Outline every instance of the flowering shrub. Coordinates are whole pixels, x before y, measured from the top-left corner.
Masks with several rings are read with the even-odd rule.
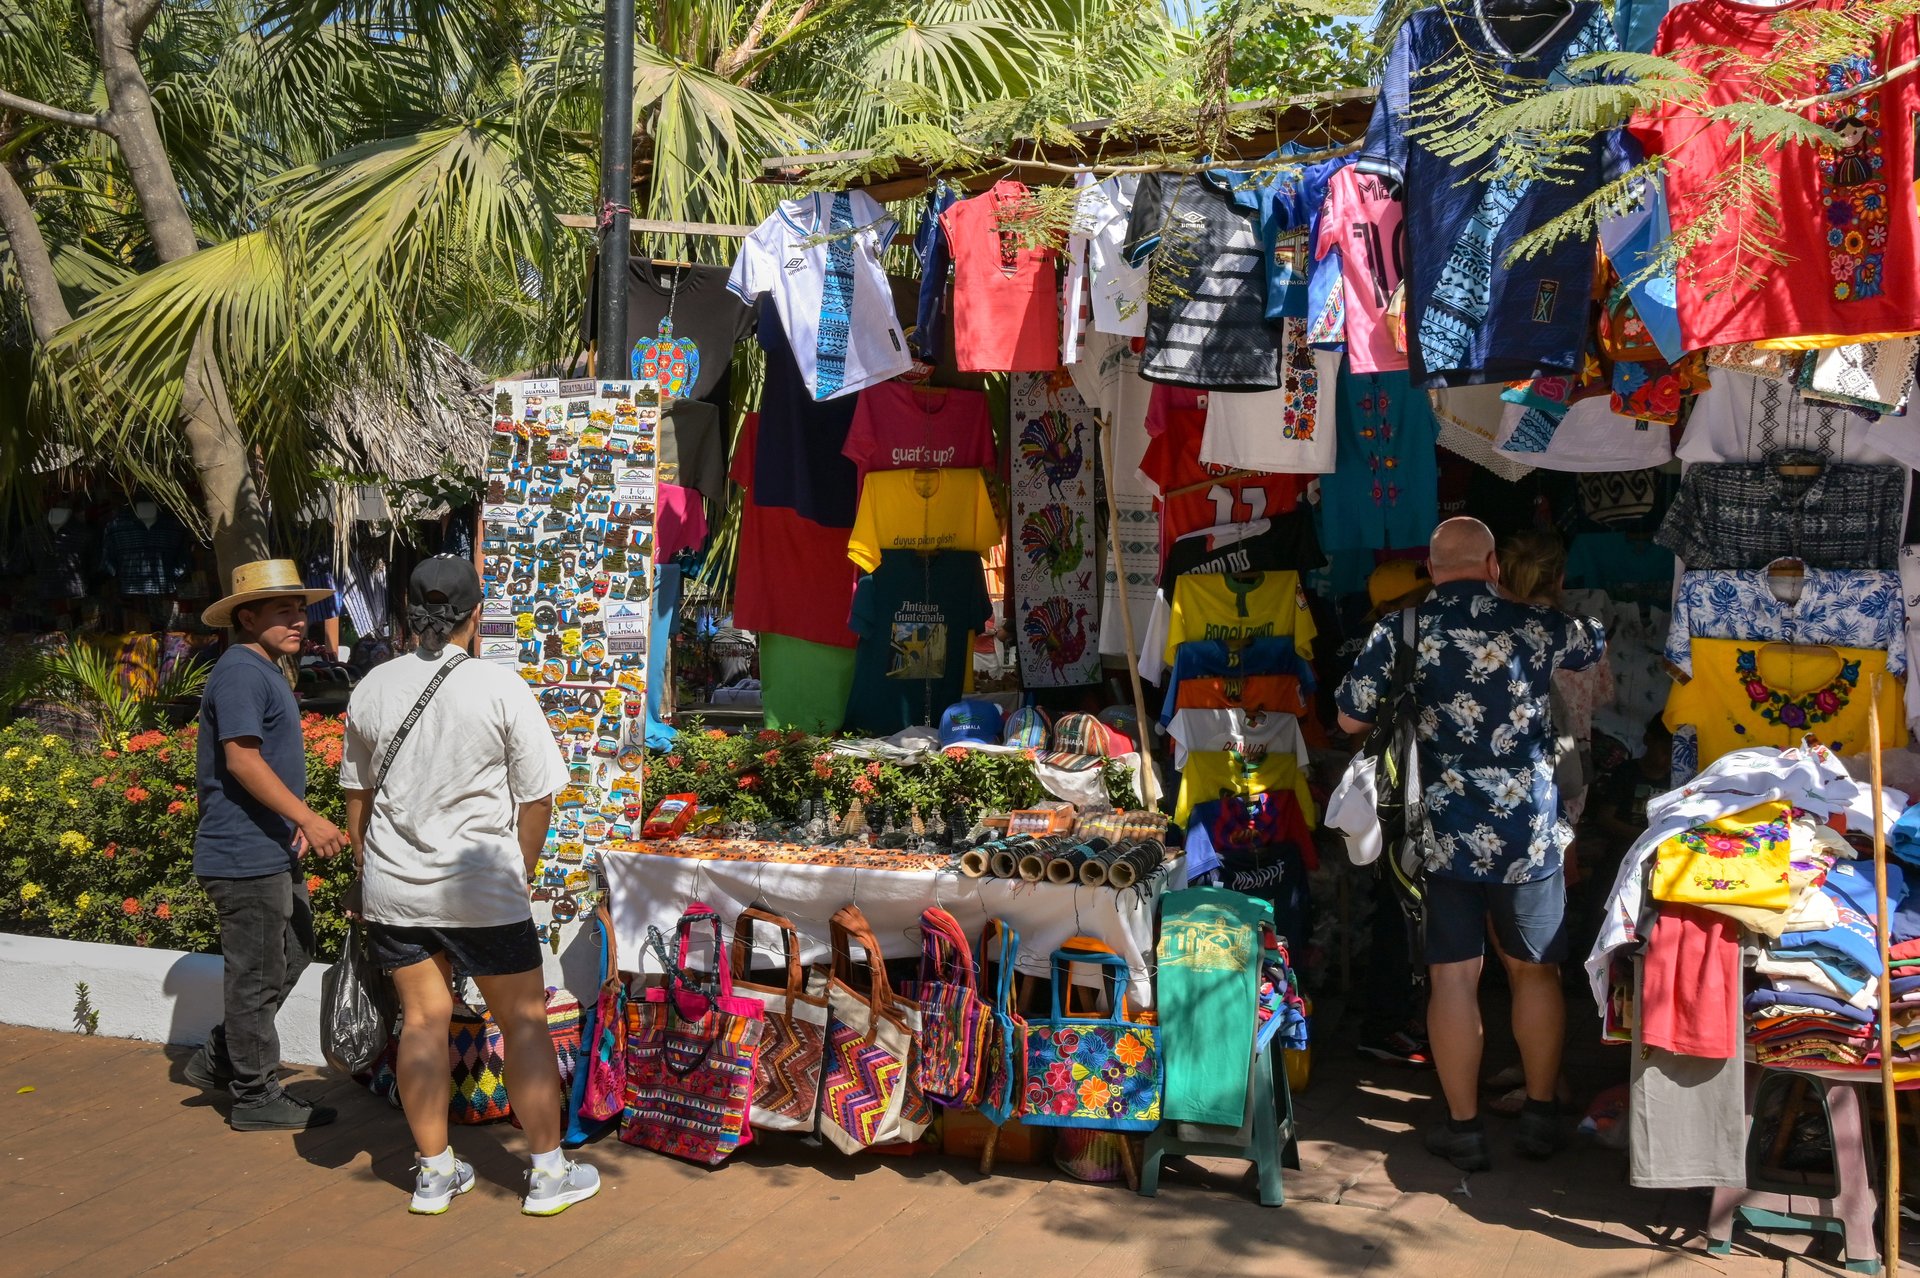
[[[92,941],[210,952],[218,950],[218,914],[192,874],[193,840],[198,813],[195,780],[197,726],[132,734],[116,750],[79,746],[19,723],[0,730],[0,929]],[[307,767],[307,802],[336,823],[345,820],[337,776],[343,730],[341,720],[308,714],[303,721]],[[326,860],[308,856],[303,865],[314,906],[317,942],[324,959],[336,956],[345,928],[337,905],[353,874],[350,855]]]

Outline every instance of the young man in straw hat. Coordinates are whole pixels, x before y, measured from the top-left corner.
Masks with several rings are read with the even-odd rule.
[[[193,870],[220,913],[225,1019],[184,1069],[186,1080],[206,1089],[229,1089],[236,1102],[228,1123],[239,1131],[301,1130],[331,1122],[336,1113],[285,1094],[277,1077],[280,1060],[275,1017],[314,954],[313,915],[299,861],[305,853],[329,858],[347,846],[344,833],[304,802],[306,768],[299,707],[276,661],[300,652],[309,604],[331,596],[331,591],[308,589],[290,559],[241,564],[233,573],[232,592],[202,613],[207,626],[232,629],[232,643],[215,666],[203,691],[197,761],[199,812]]]

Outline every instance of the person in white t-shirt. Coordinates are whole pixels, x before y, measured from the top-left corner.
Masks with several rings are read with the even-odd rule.
[[[359,874],[360,908],[373,958],[392,978],[404,1012],[396,1063],[399,1096],[418,1151],[411,1212],[436,1215],[475,1184],[472,1166],[455,1158],[448,1142],[448,1054],[454,966],[473,978],[502,1034],[513,1107],[534,1153],[523,1213],[550,1216],[597,1193],[600,1179],[592,1167],[566,1160],[560,1149],[565,1098],[548,1029],[540,945],[532,920],[528,878],[544,844],[555,796],[568,778],[550,730],[528,686],[510,669],[465,657],[479,625],[482,586],[470,560],[440,555],[416,566],[409,584],[409,624],[421,641],[417,651],[374,668],[352,692],[340,773]]]
[[[729,276],[728,289],[749,304],[770,293],[803,379],[816,402],[837,398],[910,371],[913,361],[898,321],[882,259],[898,225],[885,209],[863,192],[840,192],[786,200],[745,239]]]

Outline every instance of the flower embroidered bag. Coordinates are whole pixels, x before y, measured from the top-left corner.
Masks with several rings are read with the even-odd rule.
[[[921,918],[923,948],[916,994],[921,1005],[922,1022],[919,1049],[915,1058],[916,1082],[926,1098],[945,1106],[968,1106],[978,1101],[987,1037],[992,1025],[992,1014],[978,996],[973,954],[959,922],[945,910],[934,907],[924,911]]]
[[[1020,1110],[1021,1121],[1033,1125],[1128,1131],[1150,1131],[1160,1120],[1163,1082],[1157,1027],[1129,1019],[1126,1001],[1129,968],[1117,955],[1063,948],[1052,954],[1051,1016],[1030,1022],[1026,1050],[1027,1079]],[[1068,1009],[1073,964],[1094,964],[1110,982],[1111,1013],[1107,1016],[1074,1014]]]
[[[997,938],[1000,950],[990,986],[990,1021],[976,1105],[981,1115],[997,1126],[1017,1116],[1024,1093],[1028,1023],[1017,1011],[1013,994],[1019,943],[1017,931],[1002,919],[988,919],[982,931],[977,953],[983,977],[986,973],[991,946]]]
[[[627,1067],[624,1116],[619,1134],[621,1141],[713,1166],[752,1140],[749,1119],[757,1057],[763,1026],[763,1009],[758,1000],[733,995],[730,970],[722,957],[719,919],[710,908],[695,902],[678,923],[678,957],[671,956],[658,929],[650,929],[650,942],[666,972],[666,985],[647,989],[645,999],[628,1001]],[[699,925],[711,927],[718,986],[699,982],[686,969],[690,930]]]
[[[913,1141],[925,1130],[925,1123],[903,1112],[911,1079],[912,1054],[919,1023],[918,1009],[894,993],[888,983],[880,946],[859,908],[850,905],[835,913],[830,924],[832,963],[826,990],[828,1009],[826,1056],[823,1068],[819,1127],[823,1135],[843,1152],[854,1153],[870,1146]],[[851,952],[856,945],[862,952],[866,976],[865,989],[857,982]]]
[[[825,993],[808,989],[801,964],[798,932],[787,918],[749,906],[736,920],[730,957],[735,990],[764,1001],[764,1029],[756,1067],[751,1122],[764,1130],[813,1131],[818,1113],[822,1064],[828,1017]],[[780,933],[785,959],[784,984],[756,984],[749,980],[754,924],[765,923]]]
[[[593,1048],[586,1063],[587,1077],[584,1096],[578,1110],[580,1117],[598,1123],[619,1117],[625,1106],[627,997],[625,980],[619,969],[617,943],[608,907],[603,901],[596,911],[604,952],[603,975],[593,1021]]]

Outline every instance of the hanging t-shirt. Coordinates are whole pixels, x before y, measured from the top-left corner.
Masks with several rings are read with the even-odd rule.
[[[1145,336],[1147,321],[1147,268],[1132,263],[1126,251],[1126,237],[1140,178],[1137,173],[1111,176],[1086,188],[1080,198],[1075,228],[1084,236],[1093,329],[1120,336]]]
[[[1317,632],[1297,572],[1271,572],[1244,578],[1222,575],[1183,575],[1176,582],[1164,661],[1170,665],[1175,661],[1177,645],[1194,640],[1218,640],[1230,642],[1273,637],[1291,638],[1296,655],[1307,660],[1313,656],[1313,641]]]
[[[1508,402],[1502,416],[1499,450],[1506,456],[1537,468],[1566,472],[1612,472],[1641,470],[1664,465],[1672,456],[1670,427],[1616,414],[1607,395],[1578,400],[1563,410]]]
[[[1290,753],[1304,770],[1310,763],[1308,749],[1295,715],[1227,708],[1177,710],[1166,729],[1175,744],[1174,767],[1183,768],[1188,754],[1194,751],[1234,751],[1253,764],[1273,753]]]
[[[681,399],[668,403],[662,408],[656,435],[656,481],[662,485],[678,485],[693,489],[716,503],[726,499],[726,435],[721,412],[713,405],[697,400]]]
[[[1340,357],[1337,352],[1316,351],[1306,343],[1304,320],[1283,320],[1280,388],[1267,392],[1209,392],[1199,457],[1203,464],[1269,473],[1316,474],[1335,471],[1337,445],[1331,394]]]
[[[1914,434],[1911,424],[1897,420],[1875,422],[1845,407],[1806,401],[1792,385],[1716,366],[1709,371],[1710,387],[1696,397],[1674,455],[1684,462],[1760,461],[1782,450],[1806,450],[1835,461],[1882,464],[1895,460],[1895,452],[1905,452],[1891,437]]]
[[[919,223],[916,228],[912,250],[919,267],[919,288],[916,301],[916,323],[909,337],[910,348],[916,357],[930,364],[937,363],[940,359],[947,318],[947,294],[952,259],[939,219],[958,197],[942,182],[936,189],[928,193]]]
[[[692,488],[661,482],[656,484],[656,519],[655,524],[656,556],[662,560],[669,559],[686,550],[696,550],[704,544],[709,530],[704,498]]]
[[[1525,49],[1511,49],[1471,0],[1417,10],[1403,25],[1389,53],[1381,89],[1356,168],[1393,181],[1404,195],[1407,242],[1430,247],[1414,254],[1407,279],[1406,318],[1409,366],[1415,386],[1436,387],[1527,379],[1545,372],[1577,370],[1587,341],[1594,258],[1592,234],[1569,234],[1525,261],[1509,261],[1510,250],[1522,237],[1568,212],[1632,166],[1618,129],[1596,137],[1587,148],[1558,155],[1551,177],[1498,178],[1499,147],[1462,164],[1433,151],[1412,126],[1432,123],[1414,112],[1431,95],[1445,101],[1443,85],[1481,68],[1471,110],[1522,98],[1542,88],[1558,89],[1598,83],[1598,72],[1569,70],[1576,59],[1617,48],[1613,28],[1596,0],[1575,0],[1560,21]]]
[[[870,471],[907,469],[992,468],[997,465],[991,422],[985,394],[978,391],[917,386],[893,380],[862,390],[842,452],[854,465],[861,479]]]
[[[845,548],[846,555],[862,568],[871,571],[879,564],[882,552],[892,550],[985,552],[1001,540],[1001,528],[980,470],[922,470],[874,471],[864,482],[852,535]]]
[[[857,658],[856,651],[768,632],[759,635],[758,658],[765,726],[770,729],[802,731],[821,736],[837,733],[843,727]]]
[[[1058,277],[1053,249],[1029,244],[1018,228],[1004,223],[1030,214],[1034,207],[1027,187],[1017,181],[1003,180],[983,194],[956,202],[940,216],[954,261],[955,352],[960,371],[1051,371],[1060,366],[1060,331],[1057,307]]]
[[[1314,251],[1316,259],[1338,249],[1341,254],[1348,365],[1358,373],[1399,372],[1408,369],[1407,353],[1397,349],[1386,322],[1386,309],[1406,270],[1408,257],[1403,205],[1395,190],[1380,176],[1350,166],[1331,178],[1323,206]]]
[[[829,400],[909,371],[913,361],[896,317],[891,288],[881,262],[898,225],[885,209],[863,192],[839,192],[786,200],[744,240],[727,285],[744,302],[771,295],[805,386],[813,399]]]
[[[1172,821],[1184,827],[1195,804],[1235,796],[1244,798],[1270,791],[1291,791],[1308,825],[1318,821],[1306,772],[1291,753],[1269,753],[1256,762],[1231,751],[1193,751],[1187,755]]]
[[[1305,320],[1309,317],[1309,287],[1314,258],[1313,245],[1330,180],[1352,162],[1348,156],[1327,161],[1280,169],[1260,192],[1263,242],[1267,257],[1267,319],[1271,322],[1289,318]]]
[[[851,624],[860,637],[846,719],[848,728],[883,737],[912,724],[937,725],[943,712],[963,695],[971,668],[972,636],[991,625],[992,604],[987,594],[981,557],[973,551],[951,551],[926,555],[892,549],[879,556],[875,570],[861,580],[853,604]]]
[[[1799,593],[1787,600],[1777,596],[1767,570],[1706,570],[1684,572],[1677,583],[1665,657],[1682,674],[1691,674],[1691,639],[1700,638],[1851,646],[1885,651],[1890,675],[1907,674],[1906,617],[1899,574],[1889,570],[1810,569],[1784,583]]]
[[[740,629],[776,633],[845,648],[853,648],[856,638],[846,623],[859,571],[846,559],[846,529],[825,527],[788,508],[760,506],[755,498],[753,481],[759,416],[750,413],[744,421],[732,468],[732,480],[748,491],[742,504],[734,595],[734,622]]]
[[[1438,520],[1436,444],[1437,429],[1426,393],[1413,390],[1406,373],[1358,374],[1343,370],[1338,380],[1338,422],[1339,452],[1344,464],[1321,478],[1319,510],[1321,548],[1336,551],[1413,548],[1426,545]]]
[[[1171,595],[1176,578],[1189,574],[1245,573],[1289,570],[1304,574],[1315,570],[1327,563],[1317,540],[1312,513],[1303,507],[1285,514],[1245,524],[1216,525],[1187,534],[1171,544],[1158,582],[1162,594]]]
[[[1920,81],[1908,74],[1864,95],[1820,103],[1806,114],[1845,140],[1840,150],[1812,144],[1759,146],[1731,121],[1707,121],[1703,112],[1727,104],[1842,93],[1920,55],[1913,22],[1884,22],[1871,50],[1842,58],[1802,81],[1763,83],[1754,68],[1772,68],[1783,43],[1805,39],[1777,22],[1778,7],[1710,0],[1677,6],[1662,22],[1654,51],[1700,73],[1705,90],[1696,101],[1656,109],[1636,118],[1631,127],[1650,152],[1668,155],[1665,173],[1674,230],[1684,236],[1704,217],[1711,229],[1678,270],[1680,322],[1688,349],[1765,339],[1805,338],[1809,345],[1841,345],[1847,337],[1920,331],[1920,296],[1906,284],[1920,275],[1920,227],[1910,186],[1915,160],[1911,119],[1920,106]],[[1722,178],[1745,162],[1765,165],[1769,180],[1757,206],[1778,224],[1726,207]],[[1854,10],[1851,0],[1810,0],[1795,9]]]
[[[1293,510],[1311,481],[1309,476],[1254,474],[1234,476],[1232,467],[1203,464],[1199,458],[1210,395],[1175,387],[1155,387],[1146,418],[1146,431],[1152,437],[1139,463],[1139,471],[1159,492],[1161,552],[1176,539],[1198,529],[1226,523],[1249,523]]]
[[[1310,859],[1309,869],[1318,867],[1310,829],[1291,790],[1276,790],[1253,796],[1211,800],[1195,804],[1188,817],[1185,848],[1189,858],[1189,874],[1202,874],[1236,853],[1248,854],[1260,849],[1291,845],[1301,850],[1304,857]]]
[[[856,469],[842,452],[857,407],[852,395],[818,402],[808,395],[774,306],[762,302],[757,335],[767,355],[753,481],[755,500],[761,507],[786,507],[821,525],[842,529],[852,526],[859,489]]]
[[[1674,685],[1664,718],[1671,731],[1690,725],[1698,729],[1698,766],[1705,767],[1732,751],[1749,748],[1788,748],[1810,733],[1838,754],[1859,753],[1867,748],[1872,675],[1886,675],[1887,653],[1850,647],[1796,655],[1785,647],[1737,640],[1693,639],[1691,682]],[[1895,678],[1884,677],[1878,706],[1884,748],[1899,748],[1907,739],[1901,686]]]
[[[1192,641],[1179,645],[1168,674],[1167,694],[1159,722],[1165,727],[1175,710],[1183,708],[1237,708],[1304,715],[1308,712],[1304,696],[1315,691],[1313,668],[1296,652],[1291,636],[1255,639],[1237,646],[1220,640]],[[1260,679],[1270,681],[1252,694],[1219,695],[1236,692],[1232,685],[1245,685]],[[1198,686],[1208,680],[1225,681],[1219,686]]]
[[[686,361],[688,385],[675,393],[714,404],[725,415],[729,409],[729,370],[735,347],[753,334],[754,310],[728,291],[728,270],[713,265],[661,266],[644,257],[628,258],[627,333],[629,347],[644,347],[662,336],[662,325],[671,317],[671,338]],[[597,272],[589,287],[580,330],[584,341],[597,341]],[[608,364],[640,375],[629,358]]]
[[[1259,1002],[1261,929],[1274,922],[1274,909],[1264,901],[1221,888],[1203,887],[1168,892],[1161,900],[1161,927],[1156,953],[1160,1022],[1164,1039],[1164,1089],[1161,1112],[1168,1122],[1194,1122],[1237,1128],[1247,1121],[1250,1104],[1249,1077],[1262,1078],[1251,1070]]]
[[[1266,256],[1259,232],[1257,190],[1240,174],[1209,173],[1197,175],[1146,175],[1138,189],[1126,237],[1130,259],[1149,268],[1148,319],[1141,373],[1150,380],[1194,387],[1234,390],[1267,390],[1280,385],[1277,332],[1266,323]]]

